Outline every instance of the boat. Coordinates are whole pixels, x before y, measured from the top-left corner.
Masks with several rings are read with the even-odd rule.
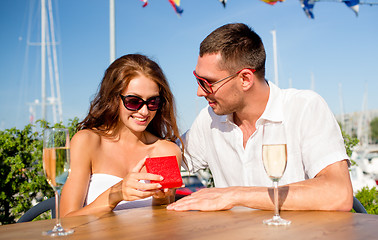
[[[350,175],[353,187],[354,194],[360,190],[364,187],[372,188],[377,187],[378,183],[378,150],[366,150],[369,148],[366,148],[362,150],[353,151],[351,158],[356,164],[350,167]],[[376,147],[370,146],[370,149],[374,149]]]

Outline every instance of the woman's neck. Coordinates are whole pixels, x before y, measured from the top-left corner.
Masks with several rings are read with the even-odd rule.
[[[139,132],[133,131],[126,127],[122,127],[124,128],[119,129],[118,134],[118,141],[132,143],[136,143],[134,144],[140,143],[147,144],[147,142],[146,131]]]

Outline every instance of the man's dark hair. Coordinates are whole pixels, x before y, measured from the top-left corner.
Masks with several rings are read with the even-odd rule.
[[[260,79],[265,79],[265,69],[266,53],[261,39],[251,28],[244,24],[240,23],[235,23],[233,24],[227,24],[218,28],[208,35],[202,42],[200,46],[200,57],[206,54],[213,54],[220,53],[222,58],[219,67],[228,71],[231,73],[241,70],[243,68],[251,68],[256,70],[255,74]]]

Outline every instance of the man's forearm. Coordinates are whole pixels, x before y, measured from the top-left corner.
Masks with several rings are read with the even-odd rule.
[[[281,210],[322,210],[345,211],[350,211],[353,204],[353,191],[351,185],[346,161],[341,161],[329,166],[319,173],[315,178],[279,187],[279,205]],[[230,198],[234,206],[240,205],[259,209],[270,210],[274,209],[274,199],[273,188],[257,187],[236,187],[229,189],[233,196],[238,196],[234,199]]]

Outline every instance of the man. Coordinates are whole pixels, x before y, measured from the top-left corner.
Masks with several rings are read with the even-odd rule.
[[[280,89],[272,83],[265,80],[265,50],[260,37],[246,25],[237,23],[225,25],[212,32],[200,45],[200,52],[194,74],[199,85],[197,92],[198,97],[205,97],[209,104],[207,108],[203,109],[184,138],[185,156],[190,170],[194,172],[204,168],[209,167],[213,175],[215,187],[201,190],[168,206],[167,209],[176,211],[197,210],[209,211],[230,209],[235,206],[243,206],[260,209],[274,209],[272,182],[264,171],[262,160],[262,125],[271,122],[282,122],[285,126],[287,142],[287,168],[280,182],[279,193],[280,207],[284,210],[325,210],[350,211],[353,203],[353,193],[348,168],[349,163],[340,129],[332,113],[323,99],[317,94],[308,90]]]

